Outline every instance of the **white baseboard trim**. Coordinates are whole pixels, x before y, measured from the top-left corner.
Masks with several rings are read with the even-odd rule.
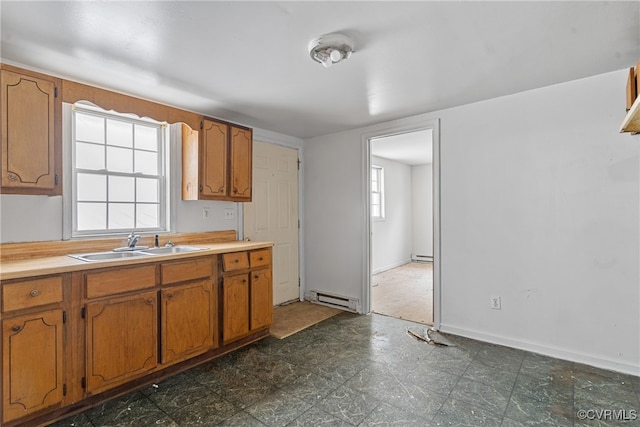
[[[411,261],[410,257],[409,259],[403,260],[387,266],[372,270],[372,274],[376,274],[396,268],[411,262]]]
[[[640,376],[640,366],[628,362],[605,358],[553,346],[549,346],[525,340],[521,340],[465,328],[458,327],[441,322],[440,331],[481,341],[511,347],[544,355],[556,358],[584,364],[604,369],[637,376]]]

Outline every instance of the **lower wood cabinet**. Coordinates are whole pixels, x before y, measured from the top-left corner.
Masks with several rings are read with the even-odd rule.
[[[249,274],[245,274],[235,275],[224,277],[222,286],[223,322],[223,339],[225,343],[235,340],[248,334],[249,330]]]
[[[64,394],[63,367],[63,311],[58,309],[2,320],[3,366],[2,370],[3,396],[3,422],[7,422],[62,403]]]
[[[213,282],[209,279],[165,289],[161,293],[161,317],[162,321],[161,328],[161,363],[166,364],[183,360],[188,357],[205,352],[213,347],[216,334],[214,328],[216,315],[214,301]]]
[[[272,282],[272,272],[270,268],[255,270],[250,273],[251,280],[250,285],[250,293],[251,297],[250,306],[250,321],[251,329],[255,330],[268,327],[272,324],[273,318],[273,305]]]
[[[271,258],[271,248],[245,252],[240,252],[222,255],[222,263],[223,275],[222,284],[222,308],[223,340],[225,344],[241,338],[253,332],[268,328],[272,322],[273,304]]]
[[[89,303],[86,306],[86,388],[88,393],[95,393],[136,378],[155,368],[158,363],[158,350],[157,331],[158,315],[157,292],[153,291],[135,295]]]
[[[267,336],[272,317],[271,248],[220,255],[210,255],[178,260],[139,263],[135,265],[104,268],[1,282],[0,315],[2,354],[2,409],[0,426],[43,425],[73,410],[78,410],[100,401],[99,395],[117,395],[132,385],[141,386],[151,374],[155,380],[198,364]]]

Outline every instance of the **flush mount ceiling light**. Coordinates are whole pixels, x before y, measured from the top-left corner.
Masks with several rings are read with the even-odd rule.
[[[334,64],[350,57],[354,50],[354,42],[348,37],[341,34],[334,33],[321,36],[310,41],[308,47],[310,57],[315,61],[327,68]]]

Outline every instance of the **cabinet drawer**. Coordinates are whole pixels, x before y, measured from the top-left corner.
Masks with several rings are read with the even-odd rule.
[[[63,300],[62,281],[62,276],[55,276],[46,278],[24,281],[3,285],[2,290],[2,311],[8,311],[54,303],[58,303]]]
[[[250,252],[250,264],[251,268],[259,267],[263,266],[267,266],[271,264],[271,253],[270,249],[264,249],[262,250],[258,250]]]
[[[156,285],[156,265],[149,265],[132,268],[125,268],[117,270],[104,271],[96,273],[88,273],[85,276],[86,292],[86,298],[93,298],[125,292],[153,287]]]
[[[248,256],[247,252],[236,252],[232,253],[222,254],[223,264],[223,269],[225,272],[229,271],[240,270],[249,268],[249,263]]]
[[[162,284],[167,284],[196,279],[209,277],[213,275],[213,260],[210,258],[180,262],[161,264],[161,276]]]

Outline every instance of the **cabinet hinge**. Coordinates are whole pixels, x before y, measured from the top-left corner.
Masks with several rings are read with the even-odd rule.
[[[58,95],[58,88],[56,87],[54,87],[54,97],[56,97],[57,99]]]
[[[67,320],[67,316],[66,311],[63,311],[62,314],[62,318],[63,324],[66,323]]]
[[[301,161],[299,158],[297,161],[297,169],[300,170]]]
[[[55,186],[56,185],[60,184],[59,183],[59,178],[58,174],[55,174],[54,179]]]
[[[298,219],[298,229],[300,229],[301,225],[300,219]]]
[[[201,131],[203,128],[203,121],[201,121],[200,126]]]
[[[86,318],[86,307],[82,307],[81,312],[81,318],[84,319]]]
[[[84,389],[86,389],[86,377],[82,377],[81,382],[81,387]]]
[[[65,384],[63,384],[63,396],[66,396],[67,394],[67,385]]]
[[[301,285],[301,280],[299,277],[298,284],[299,288]]]

